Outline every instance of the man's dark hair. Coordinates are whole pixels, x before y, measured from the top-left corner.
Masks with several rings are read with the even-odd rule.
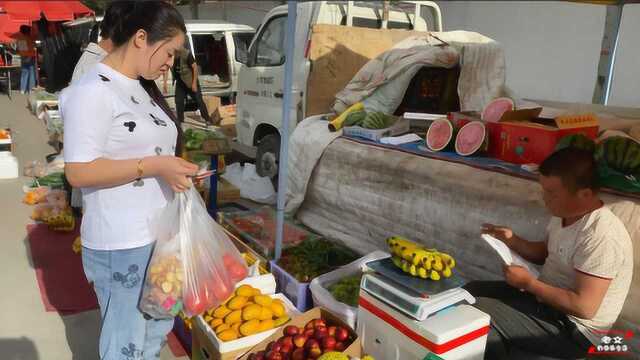
[[[29,35],[31,31],[31,27],[27,25],[21,25],[19,29],[20,33],[21,33],[25,35]]]
[[[569,147],[555,152],[542,162],[539,168],[539,172],[544,176],[555,176],[560,178],[564,186],[574,193],[582,189],[589,189],[596,191],[599,189],[597,175],[597,171],[593,153],[589,151]]]
[[[104,39],[110,39],[113,34],[113,30],[118,22],[124,17],[125,13],[128,8],[128,4],[124,1],[116,1],[111,2],[106,9],[104,15],[103,19],[100,24],[100,37]]]

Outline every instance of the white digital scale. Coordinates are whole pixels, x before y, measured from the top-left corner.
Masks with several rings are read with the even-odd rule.
[[[460,287],[464,284],[463,279],[456,275],[437,281],[410,276],[396,267],[389,257],[366,263],[366,273],[362,279],[359,302],[357,331],[362,340],[364,353],[371,354],[375,359],[396,360],[427,360],[444,359],[449,360],[468,359],[483,360],[490,319],[488,315],[470,305],[476,302],[472,295]]]

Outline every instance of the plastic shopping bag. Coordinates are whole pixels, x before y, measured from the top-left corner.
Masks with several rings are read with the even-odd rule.
[[[210,217],[202,199],[194,186],[187,191],[179,194],[151,221],[152,233],[155,237],[156,243],[147,272],[140,304],[140,310],[153,318],[170,318],[182,311],[189,317],[197,315],[222,303],[232,294],[235,284],[247,276],[248,271],[245,261],[219,224]]]

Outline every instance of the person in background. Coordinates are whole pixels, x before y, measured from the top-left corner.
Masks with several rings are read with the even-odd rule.
[[[107,56],[113,50],[113,45],[111,38],[114,28],[119,20],[124,16],[123,12],[127,4],[124,2],[115,1],[110,3],[105,12],[103,19],[100,24],[100,34],[101,39],[98,43],[92,42],[87,45],[74,69],[71,81],[72,84],[80,79],[84,74]],[[77,213],[82,206],[82,194],[79,188],[73,188],[71,194],[71,205]]]
[[[206,105],[202,97],[200,86],[198,80],[198,68],[194,58],[190,51],[186,48],[182,48],[176,53],[176,57],[172,71],[173,79],[175,83],[175,97],[176,111],[179,124],[183,124],[184,116],[185,103],[187,95],[196,101],[200,114],[208,126],[212,124]],[[163,76],[163,91],[167,94],[167,77]]]
[[[485,224],[482,231],[502,241],[512,250],[531,262],[544,265],[538,279],[521,266],[504,266],[505,282],[471,282],[464,287],[477,299],[475,306],[492,317],[485,358],[493,360],[527,358],[516,351],[521,350],[533,356],[538,355],[566,359],[584,358],[591,344],[599,345],[602,337],[612,327],[621,311],[630,287],[633,270],[633,251],[630,236],[624,224],[601,200],[598,194],[596,166],[592,153],[568,147],[553,154],[539,166],[541,184],[545,206],[553,216],[547,228],[548,235],[546,241],[530,242],[516,235],[510,228]]]
[[[112,1],[105,11],[104,17],[100,25],[100,39],[97,43],[91,42],[87,45],[74,69],[71,81],[72,84],[79,79],[90,69],[105,58],[113,49],[113,44],[111,40],[113,29],[124,15],[123,10],[126,4],[118,1]]]
[[[28,93],[36,86],[36,71],[35,67],[36,63],[36,49],[35,42],[31,33],[31,27],[23,24],[20,28],[20,32],[15,36],[17,53],[21,58],[21,78],[20,89],[22,94]]]
[[[140,359],[158,359],[167,334],[172,329],[174,319],[153,319],[140,311],[138,305],[155,241],[148,221],[172,200],[177,192],[184,192],[192,186],[191,177],[197,175],[198,167],[176,156],[177,140],[180,133],[173,114],[154,81],[171,68],[175,52],[183,46],[186,30],[182,16],[173,6],[163,1],[117,1],[122,8],[122,17],[111,33],[113,49],[104,59],[61,93],[59,105],[65,129],[65,175],[71,185],[82,189],[85,208],[81,226],[82,262],[86,278],[92,283],[100,306],[101,324],[98,356],[103,360]]]

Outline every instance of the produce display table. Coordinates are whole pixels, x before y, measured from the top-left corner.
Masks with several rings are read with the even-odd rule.
[[[363,253],[385,248],[384,239],[392,235],[398,235],[421,242],[450,254],[457,259],[459,273],[469,280],[502,278],[501,262],[495,252],[479,238],[481,224],[486,222],[509,225],[520,235],[531,240],[543,240],[549,217],[542,199],[540,188],[536,181],[471,167],[467,165],[427,158],[404,152],[372,146],[340,138],[327,147],[315,169],[307,190],[305,200],[297,215],[299,220],[314,231],[328,238],[341,239],[351,248]],[[621,320],[640,325],[640,308],[632,305],[640,302],[640,201],[619,195],[603,194],[603,199],[626,225],[634,244],[635,274],[629,295],[621,316]]]

